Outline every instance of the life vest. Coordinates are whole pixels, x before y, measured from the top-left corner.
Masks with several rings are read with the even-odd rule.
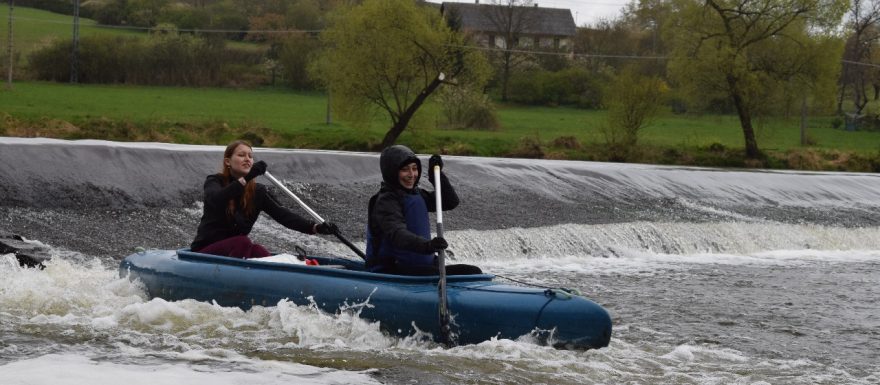
[[[394,247],[388,236],[374,237],[371,233],[368,223],[367,228],[366,246],[367,266],[372,271],[382,271],[389,265],[408,266],[433,266],[435,257],[433,253],[419,253]],[[403,207],[407,230],[426,239],[431,239],[430,220],[426,204],[421,194],[406,193],[403,202]],[[371,213],[377,196],[370,199],[369,209]],[[373,244],[378,242],[378,246]]]

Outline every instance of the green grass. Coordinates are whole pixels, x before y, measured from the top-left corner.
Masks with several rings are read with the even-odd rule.
[[[72,39],[73,33],[73,17],[37,9],[24,7],[15,7],[13,12],[14,20],[13,28],[14,48],[16,52],[21,54],[21,60],[25,60],[28,54],[59,39]],[[147,37],[147,31],[143,29],[126,28],[101,26],[94,20],[80,17],[80,38],[97,35],[134,36]],[[2,47],[2,56],[6,53],[8,30],[7,23],[9,12],[8,6],[4,3],[0,8],[0,47]],[[263,50],[267,49],[264,45],[248,42],[231,41],[227,43],[235,47],[244,49]]]
[[[605,125],[606,115],[604,111],[541,107],[500,106],[498,113],[504,129],[500,132],[484,132],[466,131],[451,135],[464,139],[483,140],[487,138],[504,138],[506,142],[528,135],[537,136],[544,142],[563,136],[574,136],[583,144],[602,142],[601,128]],[[696,148],[706,147],[714,143],[719,143],[729,148],[742,148],[744,141],[742,130],[738,118],[732,115],[705,115],[701,116],[679,115],[668,113],[657,118],[652,124],[641,131],[639,140],[641,144],[663,147]],[[880,132],[855,131],[851,132],[831,128],[831,117],[811,117],[808,126],[808,134],[817,141],[816,148],[846,150],[868,153],[880,150]],[[800,147],[800,122],[798,117],[786,118],[767,118],[754,121],[758,144],[761,149],[784,151]]]
[[[16,116],[34,119],[47,116],[69,121],[100,117],[137,122],[164,121],[194,123],[209,120],[220,121],[236,125],[246,124],[261,125],[281,131],[296,131],[322,121],[324,117],[325,99],[319,95],[299,94],[275,90],[240,90],[230,89],[167,87],[145,87],[110,85],[74,85],[40,82],[23,82],[15,84],[13,90],[0,93],[0,111]]]
[[[14,48],[24,56],[56,39],[71,39],[73,34],[73,17],[36,9],[24,7],[15,7],[13,12],[14,20],[13,28]],[[126,29],[101,27],[93,20],[80,17],[80,36],[83,37],[101,34],[132,36],[145,36],[143,31]],[[5,54],[7,44],[8,32],[7,22],[9,13],[8,7],[5,3],[0,9],[0,40]]]
[[[387,117],[379,115],[365,128],[355,128],[345,123],[325,124],[327,98],[323,94],[294,92],[278,89],[241,90],[93,85],[74,85],[40,82],[17,82],[13,89],[0,91],[0,135],[36,135],[13,130],[9,122],[16,121],[19,129],[23,125],[42,127],[58,126],[52,120],[69,122],[78,127],[97,125],[103,128],[76,134],[62,133],[57,135],[70,138],[102,134],[107,125],[136,127],[141,130],[160,130],[164,136],[124,136],[121,140],[170,140],[200,143],[213,142],[220,144],[247,131],[278,136],[266,144],[302,148],[364,150],[377,146],[389,126]],[[446,151],[486,156],[503,156],[511,154],[523,144],[523,138],[537,139],[551,156],[572,159],[605,159],[595,155],[603,150],[601,128],[605,120],[605,112],[567,108],[529,107],[499,104],[498,112],[502,128],[496,131],[435,129],[438,106],[428,105],[425,113],[413,129],[404,133],[398,141],[422,152]],[[687,162],[677,159],[663,160],[664,153],[706,152],[710,145],[717,143],[730,151],[742,150],[744,141],[736,116],[718,115],[690,116],[667,114],[642,131],[640,138],[641,151],[662,154],[644,157],[639,160],[673,163]],[[791,150],[845,151],[862,156],[877,157],[880,152],[880,132],[855,131],[851,132],[831,128],[831,117],[810,118],[809,134],[818,143],[809,149],[800,148],[799,119],[769,118],[755,121],[760,149],[782,153]],[[550,144],[555,138],[573,136],[582,145],[582,149],[554,149]],[[197,137],[183,135],[185,130],[201,130],[206,132]],[[739,163],[712,162],[734,165]],[[698,159],[695,164],[705,164]]]

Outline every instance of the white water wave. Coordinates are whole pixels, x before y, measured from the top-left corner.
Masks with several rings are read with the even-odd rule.
[[[287,362],[254,360],[236,354],[219,361],[225,364],[234,363],[232,368],[226,365],[205,365],[204,360],[218,361],[217,355],[201,355],[190,351],[183,361],[147,364],[143,363],[130,364],[110,362],[73,353],[44,355],[40,357],[16,361],[0,367],[0,374],[5,385],[113,385],[117,384],[138,385],[173,384],[202,385],[274,384],[379,384],[365,372],[342,371]]]
[[[752,259],[793,259],[782,250],[792,250],[802,258],[842,260],[855,256],[856,260],[873,259],[880,248],[880,227],[845,228],[808,224],[754,223],[732,222],[710,223],[667,223],[634,222],[600,225],[569,224],[538,228],[518,228],[484,231],[465,230],[448,232],[447,237],[457,261],[480,264],[489,263],[515,263],[519,260],[557,260],[569,256],[592,259],[596,257],[631,259],[671,258],[690,261],[717,256],[719,260],[732,260],[731,256],[746,256]]]

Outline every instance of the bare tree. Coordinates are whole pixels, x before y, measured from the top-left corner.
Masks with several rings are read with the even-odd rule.
[[[849,87],[851,90],[856,114],[860,114],[868,102],[867,90],[869,83],[876,88],[880,85],[875,85],[871,78],[875,77],[876,70],[871,67],[860,63],[869,63],[874,55],[873,45],[880,40],[880,29],[877,24],[880,23],[880,0],[853,0],[849,9],[848,25],[850,34],[846,42],[844,54],[844,64],[842,68],[837,109],[839,114],[843,112],[842,105]]]
[[[494,0],[491,5],[482,8],[485,17],[491,24],[495,31],[499,34],[496,38],[502,38],[500,46],[502,50],[496,59],[499,64],[501,71],[502,100],[506,102],[508,95],[508,84],[512,71],[522,63],[529,60],[529,56],[523,52],[520,40],[527,32],[534,29],[538,21],[537,14],[532,8],[532,0]],[[488,44],[492,47],[498,46],[491,36]]]

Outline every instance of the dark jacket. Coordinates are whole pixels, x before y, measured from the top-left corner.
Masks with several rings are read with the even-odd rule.
[[[276,221],[286,227],[307,234],[312,234],[314,223],[294,213],[282,206],[273,198],[264,185],[257,184],[254,196],[253,214],[248,217],[240,206],[239,202],[245,188],[239,182],[225,183],[224,177],[218,174],[207,176],[204,186],[204,205],[203,214],[194,240],[191,245],[191,250],[198,250],[218,241],[240,235],[248,235],[261,212],[265,212]],[[227,216],[227,206],[230,199],[235,199],[235,211],[232,217]]]
[[[403,146],[391,146],[383,152],[380,160],[383,182],[379,192],[371,198],[368,214],[368,243],[369,241],[367,263],[368,267],[393,264],[411,264],[413,260],[408,253],[395,253],[399,255],[379,255],[381,250],[400,250],[420,254],[433,254],[433,249],[429,246],[430,234],[414,234],[409,228],[420,228],[425,226],[408,226],[407,218],[421,218],[423,213],[406,213],[405,204],[407,196],[420,196],[427,210],[423,214],[427,219],[427,212],[436,212],[435,192],[420,189],[417,184],[413,189],[406,190],[399,184],[398,173],[401,167],[411,162],[417,163],[421,174],[421,162],[412,151]],[[444,211],[451,210],[458,206],[460,200],[445,174],[441,173],[441,198]]]

